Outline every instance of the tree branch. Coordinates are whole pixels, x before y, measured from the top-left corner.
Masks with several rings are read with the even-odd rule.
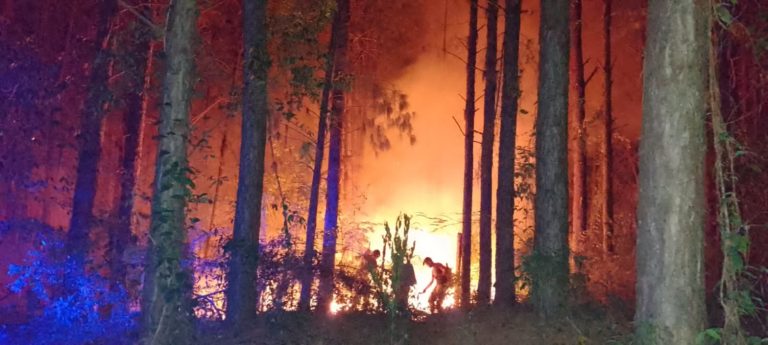
[[[162,36],[163,29],[155,24],[148,18],[140,13],[132,6],[128,4],[122,0],[118,0],[118,4],[133,14],[142,22],[149,26],[152,30],[155,37],[159,37]]]

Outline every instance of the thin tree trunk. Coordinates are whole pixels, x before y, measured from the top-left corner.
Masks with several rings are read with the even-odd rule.
[[[77,176],[73,194],[72,213],[67,239],[67,253],[77,261],[82,263],[87,255],[90,229],[94,225],[93,209],[96,192],[96,187],[99,161],[101,152],[100,141],[100,133],[105,111],[106,102],[108,98],[109,42],[109,35],[112,19],[116,13],[117,5],[115,0],[105,0],[102,4],[96,36],[96,41],[100,43],[92,67],[89,90],[81,121],[79,137],[80,144],[78,153]]]
[[[510,306],[516,303],[515,281],[514,220],[514,188],[517,115],[519,94],[519,79],[518,72],[521,17],[521,6],[522,0],[505,0],[505,29],[503,45],[503,77],[500,131],[498,178],[496,216],[496,254],[495,258],[496,290],[494,304],[500,306]]]
[[[214,181],[214,189],[211,200],[211,210],[208,229],[211,230],[215,229],[215,217],[217,209],[220,190],[222,183],[223,170],[224,162],[224,156],[226,152],[227,146],[227,130],[228,126],[226,124],[229,122],[225,122],[224,129],[222,132],[222,137],[220,145],[219,159],[218,164],[216,177]]]
[[[316,236],[317,212],[319,201],[319,194],[322,175],[322,167],[324,158],[325,142],[327,127],[328,104],[333,81],[333,56],[335,56],[336,47],[334,45],[336,40],[334,36],[337,32],[332,29],[332,35],[325,67],[325,77],[320,104],[315,156],[311,186],[307,222],[305,250],[303,258],[304,270],[301,280],[301,288],[299,304],[299,310],[310,310],[311,289],[314,278],[313,269],[313,260],[315,256],[315,249],[314,244]]]
[[[53,225],[54,221],[51,216],[51,210],[54,204],[55,194],[54,185],[58,184],[56,177],[59,173],[59,165],[54,162],[61,161],[61,142],[56,133],[56,127],[60,126],[61,111],[50,111],[50,120],[46,127],[47,131],[46,135],[47,145],[45,159],[45,176],[48,186],[45,188],[42,215],[42,219],[46,224]],[[63,36],[64,42],[62,50],[57,53],[63,55],[70,52],[72,41],[75,36],[73,28],[75,17],[76,5],[68,6],[66,30]],[[63,82],[65,76],[68,71],[71,64],[67,58],[61,64],[57,78],[56,84]],[[58,158],[55,151],[59,151]]]
[[[136,39],[134,48],[139,53],[127,58],[131,61],[126,64],[135,70],[127,71],[129,86],[129,92],[125,97],[127,107],[123,115],[123,155],[120,168],[121,178],[117,226],[113,228],[110,238],[110,262],[113,281],[124,286],[126,273],[126,268],[122,258],[123,253],[127,247],[133,244],[131,228],[134,203],[134,191],[136,183],[137,157],[141,125],[143,121],[142,105],[147,91],[144,87],[144,79],[148,71],[148,60],[152,58],[150,49],[151,29],[143,23],[137,22],[131,26],[132,30],[125,34]]]
[[[614,253],[613,228],[613,215],[612,180],[611,176],[612,164],[612,127],[613,123],[612,112],[612,73],[611,46],[612,0],[604,0],[603,24],[604,44],[604,75],[605,79],[604,98],[604,127],[603,132],[604,140],[603,142],[604,162],[601,166],[603,179],[602,192],[604,199],[602,212],[603,244],[605,253]]]
[[[333,27],[336,47],[334,57],[334,84],[332,94],[332,109],[329,123],[330,129],[329,156],[327,183],[326,205],[322,252],[320,266],[320,279],[318,293],[318,310],[325,312],[329,311],[333,296],[335,260],[338,229],[338,209],[340,190],[342,127],[345,108],[345,104],[343,80],[346,76],[347,64],[347,51],[350,15],[350,0],[338,0],[336,13]]]
[[[472,217],[473,173],[474,156],[473,152],[474,146],[475,88],[475,77],[477,46],[477,33],[478,0],[470,0],[470,15],[468,45],[467,74],[467,84],[465,110],[465,152],[463,198],[462,223],[462,249],[461,286],[461,306],[466,309],[470,307],[470,283],[471,261]]]
[[[218,208],[218,202],[220,190],[223,183],[222,178],[224,171],[225,159],[224,159],[228,145],[227,139],[229,131],[229,122],[225,121],[222,131],[222,139],[220,145],[219,158],[216,177],[214,181],[214,191],[211,200],[211,209],[208,230],[213,231],[216,227],[215,219]],[[233,67],[232,74],[232,91],[234,92],[240,83],[238,70],[241,66],[242,60],[238,58],[236,63]],[[211,236],[207,238],[203,248],[203,254],[207,257],[215,244],[215,237]]]
[[[572,0],[572,25],[571,32],[572,46],[574,50],[574,67],[577,108],[576,120],[577,138],[576,136],[577,147],[575,157],[573,179],[573,193],[574,193],[572,217],[574,228],[573,235],[583,233],[587,231],[588,204],[587,195],[587,167],[586,144],[586,122],[585,97],[586,83],[584,73],[584,66],[582,33],[583,21],[582,0]]]
[[[543,0],[541,10],[539,100],[536,127],[536,184],[535,207],[534,264],[536,268],[532,290],[533,303],[538,313],[546,319],[561,313],[566,301],[568,281],[568,191],[567,158],[568,76],[569,36],[568,19],[569,15],[568,0]]]
[[[703,249],[705,213],[704,172],[706,144],[705,133],[709,23],[709,2],[693,0],[650,0],[648,10],[648,32],[645,50],[642,134],[639,153],[640,168],[637,243],[637,307],[635,317],[636,332],[644,344],[694,344],[698,333],[704,329],[706,316],[704,284]]]
[[[150,345],[188,344],[193,331],[191,321],[192,317],[191,298],[192,285],[191,274],[182,266],[185,250],[185,211],[190,184],[188,173],[187,142],[189,135],[189,116],[194,80],[194,51],[193,44],[196,27],[197,11],[195,0],[175,0],[170,4],[165,34],[166,71],[163,88],[163,99],[160,116],[158,149],[147,265],[152,273],[151,284],[144,284],[149,291],[144,296],[150,296],[145,313],[145,338]]]
[[[227,318],[234,326],[243,327],[249,319],[254,318],[257,308],[256,270],[259,243],[260,213],[262,206],[263,184],[268,112],[267,76],[269,67],[269,58],[267,44],[267,0],[245,0],[243,4],[244,47],[243,66],[244,89],[243,94],[243,115],[239,175],[233,242],[226,295],[227,299]]]
[[[496,115],[497,69],[497,33],[498,11],[498,0],[489,0],[486,10],[487,22],[486,40],[487,44],[485,62],[484,122],[481,149],[481,178],[479,246],[480,256],[479,279],[477,297],[477,304],[482,305],[490,303],[491,281],[491,261],[492,253],[491,242],[492,184],[493,150]]]

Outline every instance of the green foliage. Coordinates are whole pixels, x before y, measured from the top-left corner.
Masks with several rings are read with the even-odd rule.
[[[326,60],[333,57],[327,56],[327,48],[320,40],[321,33],[326,30],[332,19],[335,11],[335,1],[327,0],[311,0],[307,1],[286,2],[281,5],[269,19],[270,36],[269,41],[276,51],[276,59],[277,67],[287,72],[288,78],[287,82],[290,88],[285,103],[300,104],[304,98],[308,98],[318,103],[323,85],[323,77],[316,72],[322,70]],[[291,111],[282,114],[292,116]]]
[[[398,316],[410,315],[407,310],[401,310],[397,300],[398,289],[403,282],[403,265],[411,261],[415,248],[415,242],[409,242],[408,237],[410,229],[411,217],[406,214],[402,214],[397,217],[394,230],[390,228],[389,223],[385,223],[385,233],[382,237],[384,244],[384,251],[389,253],[392,266],[390,272],[379,272],[374,268],[370,269],[371,277],[377,290],[380,305],[389,317],[389,336],[390,344],[397,344],[408,340],[408,335],[404,320]]]
[[[727,338],[724,337],[722,328],[710,328],[703,331],[697,335],[696,341],[696,345],[710,345],[731,344],[730,342],[726,342]],[[761,345],[768,344],[768,338],[764,338],[753,336],[747,337],[744,341],[744,345]]]
[[[416,113],[410,109],[410,105],[408,99],[408,95],[397,89],[393,88],[389,89],[377,84],[372,87],[372,113],[368,115],[365,121],[365,129],[369,136],[369,141],[375,153],[387,150],[391,148],[391,142],[389,138],[388,132],[392,130],[396,131],[401,138],[405,137],[411,145],[415,144],[416,138],[413,126],[413,121],[416,117]]]

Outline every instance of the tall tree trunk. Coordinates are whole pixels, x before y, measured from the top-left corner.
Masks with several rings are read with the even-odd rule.
[[[117,4],[115,0],[104,0],[102,4],[97,29],[96,40],[100,45],[98,49],[92,66],[89,90],[81,120],[79,139],[80,143],[78,152],[77,175],[73,196],[72,211],[67,239],[67,253],[76,260],[82,262],[87,255],[90,229],[93,225],[93,209],[96,192],[96,187],[98,171],[98,164],[101,152],[100,141],[100,133],[105,111],[106,102],[109,97],[108,92],[109,54],[109,34],[111,26],[111,21],[116,12]]]
[[[148,256],[148,271],[153,275],[145,286],[149,291],[144,294],[149,297],[145,314],[145,336],[148,344],[157,345],[189,343],[192,332],[192,320],[191,295],[192,285],[191,276],[182,265],[185,251],[185,211],[190,184],[188,173],[187,142],[189,135],[189,116],[194,80],[194,51],[193,44],[196,27],[197,11],[195,0],[174,0],[170,4],[165,34],[165,46],[166,66],[159,129],[159,139],[155,177]]]
[[[334,43],[336,47],[334,54],[334,79],[332,95],[332,107],[329,126],[330,126],[329,159],[327,181],[326,207],[324,223],[323,245],[320,266],[320,279],[318,293],[318,309],[324,312],[329,311],[333,296],[336,247],[338,231],[338,212],[341,162],[342,126],[345,109],[344,84],[347,68],[347,51],[350,15],[350,0],[337,0],[337,10],[334,21],[333,30]]]
[[[708,14],[709,2],[694,0],[650,0],[648,10],[647,43],[645,49],[642,134],[639,155],[640,169],[637,244],[637,306],[635,321],[638,336],[645,337],[645,343],[658,344],[694,344],[698,333],[704,328],[706,311],[704,301],[703,240],[705,215],[704,194],[705,132],[709,22]]]
[[[604,76],[605,80],[604,95],[604,113],[603,144],[604,162],[601,166],[603,181],[602,187],[603,203],[602,213],[603,243],[603,248],[605,253],[614,253],[613,230],[613,216],[612,179],[611,175],[612,159],[612,127],[613,123],[612,114],[612,69],[611,46],[612,0],[604,0],[603,24],[604,44]]]
[[[533,303],[539,314],[546,318],[554,316],[562,310],[566,301],[568,282],[568,200],[567,145],[569,31],[568,25],[569,9],[567,0],[543,0],[541,7],[539,100],[536,127],[536,185],[535,208],[534,263],[536,268],[532,290]]]
[[[132,70],[127,71],[129,93],[125,97],[127,106],[123,115],[123,153],[120,170],[121,178],[117,226],[113,228],[110,237],[110,264],[113,281],[124,286],[125,282],[126,268],[122,259],[125,249],[132,244],[131,224],[134,205],[134,191],[136,183],[137,156],[141,126],[143,122],[143,111],[142,107],[146,93],[144,82],[145,77],[148,71],[148,60],[152,58],[150,47],[152,33],[149,27],[143,23],[137,22],[130,26],[131,30],[125,35],[135,38],[135,46],[131,47],[138,53],[127,58],[129,60],[126,66],[130,66]]]
[[[247,320],[255,316],[257,305],[256,275],[263,188],[263,184],[268,112],[267,76],[270,65],[267,44],[267,0],[245,0],[243,4],[243,37],[244,41],[243,74],[244,79],[242,132],[239,174],[233,241],[226,294],[227,300],[227,320],[236,326],[243,326]]]
[[[582,35],[583,19],[582,0],[573,0],[571,4],[572,8],[572,20],[571,35],[572,45],[574,52],[573,56],[574,60],[573,66],[575,78],[576,98],[576,126],[577,133],[576,138],[577,146],[575,156],[573,178],[573,207],[572,211],[573,231],[574,236],[587,230],[587,210],[588,206],[587,195],[587,167],[586,144],[586,122],[585,97],[586,83],[584,73],[584,64]]]
[[[332,27],[332,35],[325,67],[325,77],[320,104],[315,157],[313,169],[308,212],[307,221],[305,250],[303,258],[304,271],[301,278],[301,287],[299,305],[300,310],[310,310],[311,289],[314,278],[313,269],[313,260],[315,256],[315,244],[317,219],[317,210],[319,202],[319,194],[322,175],[322,168],[324,157],[325,143],[330,92],[332,87],[334,71],[333,70],[335,52],[337,48],[334,43],[338,40],[334,37],[338,32]]]
[[[516,302],[514,261],[515,263],[514,238],[514,188],[517,115],[519,94],[519,78],[518,74],[520,30],[521,22],[521,6],[522,0],[505,0],[505,31],[503,40],[503,77],[500,131],[498,178],[496,215],[496,252],[495,260],[496,290],[494,304],[500,306],[511,306]]]
[[[475,105],[475,77],[477,46],[477,32],[478,0],[470,0],[470,15],[468,45],[467,74],[467,87],[465,99],[465,153],[462,220],[462,261],[460,283],[461,295],[461,306],[466,309],[470,307],[470,287],[472,224],[472,211],[474,148],[474,127]]]
[[[484,106],[484,123],[482,135],[481,154],[480,227],[479,231],[480,239],[479,247],[480,255],[479,280],[478,284],[477,303],[481,305],[490,303],[491,281],[491,259],[492,253],[491,242],[492,184],[493,150],[496,115],[497,66],[497,34],[498,0],[489,0],[486,10],[487,22],[487,34],[486,38],[487,46],[485,60],[485,81]]]

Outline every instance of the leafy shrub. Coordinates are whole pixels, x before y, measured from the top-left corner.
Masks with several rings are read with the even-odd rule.
[[[129,310],[129,299],[124,289],[94,272],[86,272],[72,260],[56,254],[61,252],[62,240],[47,238],[36,243],[36,248],[28,252],[23,264],[19,265],[9,265],[7,274],[15,278],[7,288],[14,294],[24,294],[28,301],[30,317],[29,322],[20,326],[3,330],[0,336],[0,343],[11,344],[67,345],[72,344],[130,344],[136,329],[135,315]]]

